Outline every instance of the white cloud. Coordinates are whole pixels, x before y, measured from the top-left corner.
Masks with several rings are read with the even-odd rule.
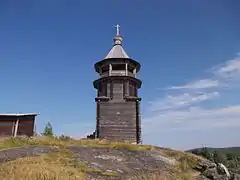
[[[236,81],[239,85],[240,75],[240,58],[238,57],[225,63],[211,68],[212,75],[208,78],[202,79],[178,86],[173,86],[167,89],[167,96],[158,98],[151,102],[146,112],[146,116],[143,116],[144,133],[152,133],[155,131],[159,131],[159,128],[186,130],[229,127],[240,127],[240,104],[235,106],[228,106],[228,104],[222,104],[222,108],[218,103],[218,107],[216,108],[210,106],[206,107],[201,103],[207,101],[214,101],[218,97],[219,99],[224,98],[223,101],[227,98],[225,95],[220,97],[220,95],[223,91],[222,87],[226,85],[230,88],[236,88]],[[229,94],[230,97],[234,95]]]
[[[238,79],[239,81],[240,77],[240,58],[238,58],[240,57],[236,58],[232,60],[227,61],[225,64],[218,66],[214,67],[213,70],[214,74],[218,77],[224,79]]]
[[[219,96],[219,93],[217,92],[205,93],[200,92],[196,92],[196,93],[189,94],[189,93],[180,94],[175,96],[169,95],[163,99],[157,99],[156,101],[150,102],[149,111],[157,111],[168,110],[177,109],[190,106],[191,105],[199,103],[199,102],[209,100],[215,98]]]
[[[184,85],[177,86],[173,86],[167,89],[174,90],[190,90],[205,89],[216,88],[220,86],[227,85],[230,83],[236,83],[236,81],[231,81],[234,80],[240,80],[240,57],[237,57],[232,60],[230,60],[226,62],[223,64],[216,66],[212,68],[211,69],[212,75],[213,76],[207,79],[202,79],[194,81]]]
[[[147,131],[144,133],[155,133],[159,131],[159,126],[163,129],[174,130],[195,130],[204,129],[234,127],[240,127],[240,120],[239,122],[240,114],[240,106],[229,106],[231,107],[209,109],[203,108],[189,108],[184,110],[170,111],[164,112],[151,116],[144,118],[143,125],[143,129]]]
[[[219,86],[219,84],[218,80],[204,79],[200,79],[202,80],[195,81],[185,85],[181,86],[174,86],[168,89],[178,90],[183,89],[202,89],[211,88]]]

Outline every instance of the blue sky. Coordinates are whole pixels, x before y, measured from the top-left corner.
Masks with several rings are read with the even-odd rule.
[[[20,113],[36,112],[41,114],[37,119],[37,129],[40,133],[48,120],[52,123],[56,134],[62,133],[76,137],[81,137],[95,129],[95,100],[96,92],[91,82],[98,77],[93,68],[94,63],[104,58],[112,46],[112,39],[115,34],[114,24],[121,24],[121,33],[124,37],[124,48],[128,55],[142,63],[142,68],[139,77],[144,82],[140,94],[143,99],[141,105],[144,143],[180,149],[186,149],[203,145],[219,147],[239,145],[240,111],[240,97],[239,93],[240,71],[240,13],[239,9],[240,1],[236,0],[198,0],[138,1],[114,1],[106,0],[102,1],[54,0],[31,0],[13,1],[1,0],[0,5],[0,80],[1,84],[0,103],[0,113]]]

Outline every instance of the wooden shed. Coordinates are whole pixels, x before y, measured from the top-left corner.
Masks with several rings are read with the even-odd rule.
[[[28,136],[32,136],[34,135],[35,119],[35,118],[38,114],[33,113],[31,114],[0,114],[0,137],[6,137],[13,136],[13,137],[20,136],[24,136],[22,135]]]

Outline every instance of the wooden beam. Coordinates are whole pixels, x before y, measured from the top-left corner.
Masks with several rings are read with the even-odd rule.
[[[136,67],[133,71],[134,76],[136,79]]]
[[[14,136],[15,123],[15,121],[13,121],[12,124],[12,131],[11,135]]]
[[[125,72],[126,70],[125,75],[128,76],[128,64],[126,62],[125,67]]]
[[[14,133],[14,137],[18,136],[17,135],[19,122],[19,119],[17,119],[15,125]]]
[[[138,100],[136,100],[136,140],[137,144],[142,144],[141,135],[141,124],[140,109],[140,104]]]
[[[109,64],[109,76],[111,76],[112,72],[112,66],[113,65]]]
[[[100,114],[99,109],[99,103],[100,103],[98,99],[96,106],[96,112],[97,110],[96,115],[97,113],[96,122],[96,131],[95,138],[99,138],[99,126],[100,126],[99,122],[100,118],[99,120],[100,117],[99,112]]]
[[[34,121],[33,120],[34,125],[33,123],[34,126],[34,129],[33,136],[36,136],[37,132],[36,131],[36,126]]]

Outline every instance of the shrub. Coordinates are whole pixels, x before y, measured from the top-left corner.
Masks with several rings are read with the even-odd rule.
[[[53,137],[53,130],[52,126],[50,122],[48,122],[45,127],[44,132],[43,131],[42,135],[50,137]]]

